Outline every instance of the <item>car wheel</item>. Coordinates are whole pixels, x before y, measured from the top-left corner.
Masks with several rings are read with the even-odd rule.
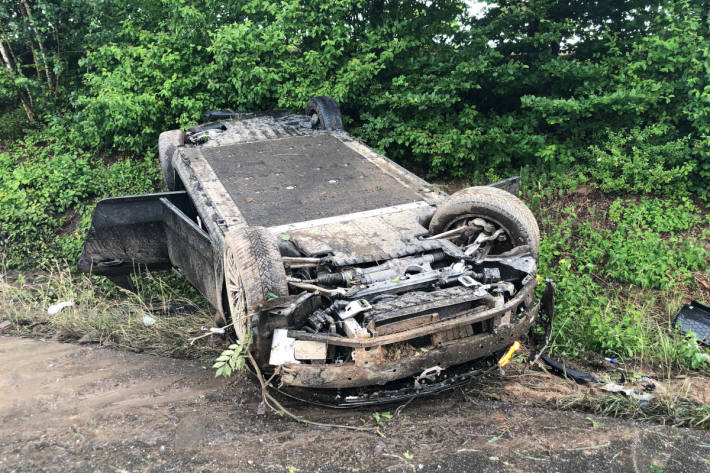
[[[535,217],[526,205],[517,197],[501,189],[485,186],[479,186],[461,190],[451,195],[437,208],[429,224],[430,235],[436,235],[463,227],[467,227],[473,230],[463,232],[456,237],[460,246],[471,245],[483,230],[491,235],[501,229],[498,237],[490,242],[493,248],[489,248],[490,254],[497,254],[522,245],[528,245],[533,253],[537,254],[539,246],[539,230]],[[479,228],[479,232],[471,231]]]
[[[234,324],[234,329],[238,339],[243,340],[252,328],[252,315],[266,302],[273,298],[288,295],[287,278],[275,237],[266,228],[253,226],[238,229],[227,234],[225,238],[225,248],[224,270],[231,320]]]
[[[175,175],[171,160],[176,149],[179,147],[184,145],[185,135],[182,130],[171,130],[161,133],[159,136],[159,154],[161,169],[164,181],[168,190],[173,192],[175,189]]]
[[[324,96],[311,98],[306,107],[305,113],[310,119],[312,129],[335,130],[344,130],[341,113],[339,107],[333,98]]]

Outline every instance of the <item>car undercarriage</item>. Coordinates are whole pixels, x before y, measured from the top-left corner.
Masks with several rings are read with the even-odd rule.
[[[278,114],[227,114],[215,123],[162,133],[160,143],[161,166],[169,192],[107,199],[97,205],[79,268],[119,280],[140,269],[177,269],[209,300],[218,312],[217,323],[226,334],[248,346],[259,369],[275,376],[273,385],[297,397],[314,399],[316,389],[328,393],[329,404],[346,405],[379,402],[444,389],[490,372],[500,354],[529,333],[541,307],[534,299],[539,231],[532,212],[515,196],[516,179],[488,186],[470,187],[448,195],[343,132],[339,111],[332,99],[320,97],[309,102],[305,115]]]

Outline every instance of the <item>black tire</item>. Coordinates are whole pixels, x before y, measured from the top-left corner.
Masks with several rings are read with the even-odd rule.
[[[341,113],[339,107],[333,98],[325,96],[310,98],[305,110],[305,114],[311,119],[311,126],[315,129],[321,129],[330,131],[339,130],[344,130]]]
[[[174,191],[176,187],[175,184],[175,175],[171,160],[177,148],[184,145],[185,136],[183,130],[171,130],[161,133],[159,136],[159,155],[162,174],[166,186],[169,191]]]
[[[287,278],[276,239],[266,228],[253,226],[238,229],[228,233],[225,237],[225,255],[224,268],[231,319],[235,322],[234,328],[238,338],[242,339],[251,328],[250,315],[258,311],[260,307],[274,296],[279,297],[288,295],[288,289]]]
[[[538,253],[540,239],[538,226],[535,217],[526,205],[517,197],[504,190],[487,186],[479,186],[461,190],[449,196],[437,209],[432,217],[429,226],[430,234],[435,235],[451,229],[451,225],[460,219],[468,216],[479,217],[495,222],[506,232],[513,246],[528,245],[534,254]]]

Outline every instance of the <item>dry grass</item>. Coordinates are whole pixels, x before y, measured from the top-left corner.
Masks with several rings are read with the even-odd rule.
[[[588,394],[571,396],[556,406],[561,409],[581,410],[604,416],[632,419],[640,419],[662,424],[672,425],[678,427],[690,427],[706,429],[710,429],[710,406],[683,396],[682,392],[677,391],[663,394],[653,400],[646,406],[642,406],[638,400],[620,395],[610,394],[598,394],[593,396]]]
[[[202,334],[201,328],[213,326],[214,311],[203,299],[188,288],[182,279],[169,274],[145,274],[135,280],[138,289],[134,292],[119,288],[103,278],[72,274],[69,270],[57,268],[54,272],[10,275],[0,280],[0,313],[13,323],[12,333],[16,335],[49,337],[60,340],[73,340],[185,358],[214,357],[227,344],[218,337],[207,337],[191,344],[189,340]],[[47,313],[48,306],[62,301],[72,301],[74,305],[52,316]],[[155,322],[151,325],[144,324],[144,317],[151,317]]]

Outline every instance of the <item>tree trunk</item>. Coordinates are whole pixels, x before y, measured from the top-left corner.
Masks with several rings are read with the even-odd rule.
[[[23,75],[20,64],[18,61],[13,49],[12,45],[4,28],[0,25],[0,43],[4,38],[7,43],[7,49],[9,52],[17,74],[21,76]],[[29,102],[30,109],[34,108],[33,98],[28,86],[26,85],[24,86]]]
[[[31,10],[26,0],[22,0],[22,4],[23,4],[26,11],[29,22],[31,28],[34,33],[36,41],[37,41],[45,71],[48,85],[50,92],[53,88],[53,85],[48,62],[47,58],[41,38],[35,25],[34,20],[32,16]]]
[[[55,63],[58,63],[61,59],[60,40],[57,28],[52,24],[52,30],[53,28],[56,44],[56,49],[57,57]],[[61,72],[55,72],[55,95],[59,88]],[[57,68],[58,71],[61,71],[61,68]]]
[[[33,39],[32,41],[32,36],[28,34],[27,39],[32,55],[33,60],[36,72],[37,80],[41,85],[42,81],[40,69],[38,57],[35,49]],[[24,10],[21,6],[18,10],[20,14],[25,22],[30,22],[28,21]],[[41,88],[44,89],[44,87]]]
[[[9,72],[11,77],[14,78],[16,74],[15,69],[10,56],[7,49],[2,41],[0,41],[0,54],[2,57],[6,67]],[[34,122],[34,118],[32,110],[29,104],[27,98],[20,92],[22,91],[17,90],[18,96],[19,97],[24,110],[30,123]]]

